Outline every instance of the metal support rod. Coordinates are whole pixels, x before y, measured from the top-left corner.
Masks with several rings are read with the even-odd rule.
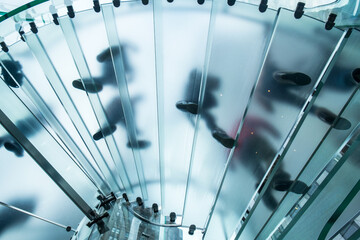
[[[46,222],[57,226],[63,228],[67,231],[70,232],[70,231],[77,232],[72,227],[63,225],[47,219],[34,214],[24,210],[11,205],[5,203],[0,201],[0,205],[1,205],[8,208],[22,213],[27,215],[41,220]]]
[[[1,109],[0,112],[0,123],[14,138],[28,153],[36,162],[48,175],[62,190],[89,219],[92,220],[94,219],[94,215],[93,211],[89,205],[85,201],[69,184],[59,173],[47,160],[35,147],[24,135],[5,114]]]

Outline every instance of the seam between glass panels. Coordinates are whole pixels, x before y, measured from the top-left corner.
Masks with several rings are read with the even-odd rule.
[[[192,167],[194,159],[195,152],[197,139],[199,131],[199,125],[201,114],[202,104],[203,104],[206,87],[207,77],[211,54],[215,24],[217,15],[220,5],[218,1],[212,1],[212,4],[210,14],[210,18],[208,26],[207,43],[206,42],[205,56],[203,66],[201,79],[199,96],[198,103],[198,110],[199,114],[196,115],[195,120],[195,127],[192,143],[191,153],[189,163],[187,178],[186,182],[185,195],[183,206],[181,224],[183,224],[184,216],[188,195],[189,186],[191,179]]]
[[[57,185],[75,204],[89,219],[93,219],[95,217],[91,214],[93,211],[86,201],[75,191],[72,187],[62,176],[47,160],[27,138],[23,134],[14,124],[0,108],[0,123],[9,133],[11,135],[20,143],[33,159],[49,176]],[[22,104],[24,103],[19,99]],[[34,116],[35,120],[37,118]]]
[[[319,143],[318,145],[309,158],[309,159],[305,164],[294,181],[295,183],[301,177],[303,172],[307,169],[308,164],[312,161],[314,157],[317,153],[320,148],[321,150],[322,145],[325,141],[330,133],[332,132],[333,128],[334,127],[330,127],[327,131],[322,139]],[[341,117],[344,112],[345,112],[353,99],[358,92],[360,87],[360,84],[353,92],[344,106],[339,113],[337,119]],[[259,238],[264,230],[265,229],[270,227],[266,226],[268,225],[275,213],[275,211],[268,219],[255,238],[256,239],[261,239],[263,238]],[[286,193],[279,203],[279,207],[286,199],[287,195],[290,192],[286,192]],[[337,120],[335,118],[334,122],[336,123]]]
[[[313,89],[317,89],[313,97],[311,91],[307,101],[305,101],[304,105],[297,118],[297,119],[284,142],[282,146],[269,167],[263,179],[260,183],[258,188],[255,192],[246,209],[250,211],[243,223],[241,223],[243,215],[239,220],[231,239],[235,239],[239,237],[242,232],[249,221],[262,197],[265,192],[269,186],[272,179],[279,167],[290,146],[294,139],[312,106],[320,91],[327,76],[340,53],[346,42],[345,35],[346,37],[347,32],[344,32],[339,40],[321,73],[320,74],[316,83]],[[261,189],[260,193],[258,189]]]
[[[306,202],[304,206],[300,210],[292,219],[290,223],[286,227],[277,240],[282,240],[296,224],[303,214],[311,205],[332,179],[355,150],[359,146],[360,142],[360,124],[358,124],[351,133],[350,133],[348,137],[340,147],[336,153],[330,158],[336,162],[337,162],[316,190]],[[344,154],[343,151],[345,148],[346,152]],[[314,181],[318,180],[316,178]]]
[[[246,107],[241,120],[239,126],[238,130],[236,134],[235,143],[238,139],[240,135],[244,121],[253,98],[254,93],[258,83],[268,55],[278,24],[279,11],[278,11],[273,24],[273,28],[271,34],[271,36],[266,46],[266,49],[263,57],[263,61],[259,70],[257,79],[253,86],[250,94],[248,100]],[[213,203],[206,221],[204,229],[205,229],[204,234],[204,238],[205,236],[208,228],[214,212],[223,184],[225,180],[226,174],[233,154],[235,150],[235,147],[233,147],[230,152],[226,162],[225,167],[221,175],[221,180],[220,180],[218,189],[214,198]]]
[[[104,132],[104,127],[110,129],[110,126],[107,117],[100,100],[98,93],[95,92],[96,96],[90,95],[86,89],[86,84],[84,84],[84,79],[88,78],[95,87],[94,81],[89,70],[88,66],[86,61],[79,41],[77,35],[74,25],[71,19],[67,17],[64,18],[60,18],[59,22],[71,53],[82,83],[84,87],[102,133]],[[111,135],[104,138],[106,144],[111,155],[113,161],[117,169],[120,179],[121,183],[124,187],[126,191],[130,192],[132,195],[133,190],[127,173],[125,167],[124,163],[113,135]],[[102,125],[100,120],[104,120],[104,125]]]
[[[72,160],[89,179],[96,187],[101,193],[100,187],[96,184],[94,180],[83,166],[75,159],[71,156],[70,156],[68,152],[64,150],[66,153]],[[29,49],[33,49],[30,46],[31,44],[27,41]],[[35,36],[38,41],[38,42],[40,45],[40,47],[42,47],[40,41],[39,43],[39,39]],[[51,135],[53,134],[49,133],[56,142],[59,142]],[[27,78],[25,76],[25,81],[29,82]],[[9,53],[8,55],[11,60],[12,58]],[[11,88],[10,90],[17,96],[13,91]],[[62,146],[59,144],[62,149],[64,149],[63,146]],[[29,84],[30,87],[33,87],[31,86],[33,85]],[[62,142],[63,142],[61,138],[59,138]],[[11,74],[10,76],[13,78],[13,77]],[[37,104],[33,104],[36,106],[37,106]],[[64,145],[66,147],[67,147],[65,143]],[[1,63],[2,65],[2,60]],[[30,109],[29,110],[31,113]],[[41,111],[40,113],[42,114]],[[51,126],[50,123],[49,125]],[[70,152],[72,153],[71,150]],[[39,48],[38,50],[40,50]],[[45,54],[46,56],[46,53]],[[51,65],[51,62],[50,63]]]
[[[160,185],[161,197],[161,209],[165,209],[165,170],[164,147],[164,139],[165,135],[164,130],[164,92],[163,65],[163,60],[162,35],[162,25],[161,27],[162,19],[162,9],[160,1],[153,0],[153,14],[154,36],[155,65],[156,83],[156,89],[157,111],[157,117],[158,139],[159,150],[158,148],[159,157]]]
[[[37,35],[31,36],[33,35],[25,35],[27,39],[26,43],[40,64],[49,83],[53,89],[55,93],[71,120],[80,136],[88,149],[90,153],[94,158],[95,162],[100,170],[103,169],[99,167],[97,160],[105,164],[105,169],[107,169],[110,173],[116,184],[115,178],[112,173],[103,156],[94,142],[88,130],[85,125],[84,121],[80,115],[73,102],[69,94],[63,84],[60,78],[44,48],[40,40]],[[47,64],[49,66],[49,70],[44,69]],[[92,148],[96,151],[93,153],[89,148]],[[95,158],[94,154],[99,155]],[[119,191],[121,188],[118,184]],[[34,39],[34,42],[30,41]],[[42,61],[42,57],[44,58]],[[84,134],[86,137],[85,139]]]
[[[96,182],[104,184],[103,190],[98,183],[97,187],[102,190],[103,194],[107,195],[111,191],[108,183],[97,171],[88,160],[83,153],[78,147],[65,129],[57,118],[51,111],[37,91],[35,89],[23,72],[24,81],[21,89],[25,94],[37,108],[46,121],[55,131],[56,135],[58,135],[60,140],[64,143],[64,146],[75,156],[74,162],[76,161],[84,170],[89,176],[95,175],[98,180]],[[13,76],[8,70],[3,63],[1,59],[0,61],[1,65],[8,73],[11,78],[20,86],[16,80]],[[7,53],[8,58],[12,61],[14,61],[11,55]],[[88,169],[94,174],[89,174]],[[82,160],[80,161],[76,160],[76,157]],[[87,167],[82,166],[84,162]],[[70,147],[67,146],[70,145]]]
[[[144,174],[139,147],[136,135],[136,130],[135,121],[132,109],[127,83],[123,61],[123,55],[121,49],[120,41],[118,37],[114,13],[112,5],[102,5],[101,7],[109,44],[112,58],[112,62],[118,87],[121,103],[125,119],[126,126],[127,130],[127,134],[131,145],[135,163],[138,178],[143,199],[147,201],[148,196]],[[117,47],[119,51],[119,58],[114,58],[113,49],[112,50],[113,45]]]

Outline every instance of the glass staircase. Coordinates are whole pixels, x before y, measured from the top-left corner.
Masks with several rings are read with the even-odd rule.
[[[75,240],[158,239],[359,239],[360,165],[359,152],[360,130],[360,58],[359,1],[304,1],[160,0],[88,1],[36,0],[1,15],[0,20],[0,97],[0,239],[70,239]],[[355,231],[346,230],[351,225]]]

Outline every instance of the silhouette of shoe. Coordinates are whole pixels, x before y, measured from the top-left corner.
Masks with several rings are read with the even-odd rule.
[[[337,116],[333,113],[326,109],[320,107],[315,110],[315,112],[319,119],[331,125],[333,124],[336,119]],[[340,117],[336,123],[334,124],[333,128],[339,130],[346,130],[350,128],[351,126],[351,124],[347,119]]]
[[[138,143],[137,148],[139,149],[143,149],[149,147],[151,145],[150,141],[144,140],[139,140]],[[129,143],[128,141],[127,146],[128,148],[132,148],[130,141]],[[133,147],[136,148],[136,146]]]
[[[4,143],[4,147],[9,151],[13,152],[17,157],[22,157],[24,154],[24,150],[20,145],[19,143],[12,141],[10,142],[6,142]]]
[[[81,80],[79,78],[78,80],[74,80],[72,83],[73,87],[77,89],[85,91],[89,93],[96,93],[100,92],[103,88],[102,84],[95,82],[95,84],[92,83],[87,81],[84,81],[85,85],[85,89]]]
[[[288,84],[300,86],[309,85],[307,84],[311,83],[311,78],[307,75],[303,73],[297,72],[276,72],[273,74],[273,78],[280,83],[284,84]]]
[[[116,126],[114,125],[110,125],[110,128],[104,128],[103,131],[100,130],[93,135],[93,139],[96,141],[100,140],[101,139],[114,133],[116,129]]]
[[[291,180],[284,180],[282,181],[277,181],[273,183],[273,188],[278,191],[289,191],[298,194],[302,194],[306,193],[309,188],[304,182],[300,181],[296,181],[295,183]],[[294,183],[293,188],[289,188],[291,187],[293,183]]]
[[[112,61],[112,53],[115,56],[119,55],[120,51],[118,46],[115,46],[108,48],[103,51],[99,54],[97,56],[97,61],[100,62],[108,61]]]
[[[232,148],[235,144],[235,140],[228,135],[227,136],[226,132],[220,129],[216,129],[212,131],[212,136],[225,147],[228,148]]]
[[[358,84],[360,83],[360,68],[355,68],[357,69],[353,70],[352,75],[354,81]]]
[[[180,111],[188,112],[193,114],[197,114],[198,112],[198,104],[193,102],[185,101],[178,101],[176,104],[177,109],[182,110]]]
[[[268,209],[273,211],[274,210],[275,210],[278,204],[277,200],[275,198],[271,193],[270,191],[266,191],[263,196],[262,199],[264,204]]]

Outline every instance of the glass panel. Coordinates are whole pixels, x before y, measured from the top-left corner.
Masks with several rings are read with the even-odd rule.
[[[256,6],[240,3],[230,8],[224,1],[214,22],[213,38],[211,48],[207,50],[211,52],[207,76],[207,82],[201,116],[198,126],[198,135],[194,152],[193,164],[184,217],[184,223],[188,225],[193,224],[200,226],[204,225],[215,196],[221,174],[229,154],[229,150],[220,145],[210,134],[219,127],[234,137],[236,133],[235,125],[242,117],[249,100],[250,94],[258,76],[269,39],[271,35],[276,12],[270,11],[260,15]],[[196,78],[188,80],[196,81]]]
[[[139,1],[121,3],[121,7],[113,9],[112,5],[103,6],[103,17],[105,20],[110,42],[110,33],[113,34],[117,32],[118,36],[114,35],[111,36],[112,42],[116,39],[120,40],[122,60],[115,55],[113,59],[116,65],[117,77],[122,74],[118,66],[122,62],[125,69],[125,75],[127,82],[128,93],[130,97],[133,115],[133,126],[128,124],[129,120],[126,122],[126,126],[132,131],[137,130],[132,136],[136,135],[138,143],[138,148],[133,144],[133,151],[139,151],[142,161],[146,186],[148,193],[148,197],[147,201],[150,205],[155,202],[160,204],[160,199],[159,166],[156,109],[156,90],[155,67],[154,32],[152,6],[151,2],[145,6]],[[136,165],[132,164],[129,169],[134,178],[137,176],[136,169]],[[119,89],[114,82],[112,88],[118,95]],[[118,130],[123,131],[123,138],[127,139],[125,133],[125,125]],[[109,43],[110,46],[119,45],[119,43]],[[115,19],[116,26],[111,25]],[[112,111],[110,105],[107,111]],[[139,185],[133,187],[139,189]],[[139,160],[141,158],[137,157],[135,159]],[[142,173],[141,168],[138,173]],[[110,15],[113,10],[114,14]],[[121,124],[125,124],[123,120]]]
[[[329,127],[332,121],[339,113],[342,108],[353,94],[356,85],[352,77],[352,71],[358,67],[356,60],[360,58],[360,31],[354,31],[350,37],[335,64],[324,86],[318,96],[309,114],[306,118],[302,126],[290,148],[283,160],[283,167],[282,171],[289,174],[285,180],[290,181],[295,179],[308,160],[311,159],[313,153],[322,141],[326,141],[330,137],[334,138],[333,132],[337,132],[333,148],[327,147],[329,154],[333,153],[336,149],[335,143],[341,144],[354,126],[354,120],[349,124],[348,119],[342,118],[337,126],[335,126],[331,133]],[[270,215],[272,211],[266,208],[262,201],[257,208],[248,227],[253,229],[254,233],[258,232],[267,219]],[[270,234],[280,220],[279,209],[273,219],[277,219],[276,223],[272,219],[266,228],[258,237],[262,239]],[[279,192],[275,190],[271,194],[277,201],[281,200],[284,196],[286,192]],[[282,212],[284,217],[285,215],[293,205],[295,201],[291,201],[282,204],[289,205],[286,213]],[[316,128],[316,134],[312,133]],[[325,120],[328,116],[328,121]]]
[[[84,153],[88,152],[88,158],[92,161],[94,166],[98,166],[109,183],[112,190],[116,192],[120,190],[120,179],[117,183],[116,171],[111,161],[104,159],[112,159],[105,145],[96,145],[90,133],[98,130],[98,125],[90,104],[78,90],[73,88],[71,84],[74,79],[79,79],[79,75],[68,48],[64,37],[59,27],[53,24],[49,24],[39,29],[36,36],[29,34],[27,36],[27,42],[37,58],[44,68],[44,72],[47,74],[49,82],[56,93],[62,105],[59,109],[63,112],[65,108],[66,113],[58,114],[58,118],[62,123],[64,117],[69,116],[72,122],[64,125],[72,130],[70,131],[72,137],[79,145]],[[34,80],[32,80],[34,87],[46,97],[47,92],[45,89]],[[71,129],[72,124],[76,127]],[[55,114],[59,112],[56,109]],[[57,50],[62,48],[62,51]]]
[[[310,239],[318,236],[326,223],[351,190],[359,181],[359,159],[360,149],[358,144],[360,140],[358,136],[357,143],[350,147],[355,149],[349,158],[347,159],[333,177],[331,171],[328,177],[332,177],[330,181],[322,190],[311,203],[311,204],[292,227],[286,235],[284,239],[290,239],[294,240],[299,239]],[[354,208],[357,209],[358,205]],[[341,158],[339,162],[340,165]],[[301,232],[301,237],[299,234]]]
[[[21,64],[13,59],[10,54],[3,54],[0,61],[2,69],[3,80],[9,85],[13,86],[13,91],[28,107],[34,104],[38,110],[30,110],[34,113],[35,112],[40,114],[39,118],[45,118],[47,122],[60,138],[61,142],[65,144],[64,146],[72,152],[80,164],[94,180],[97,184],[98,188],[102,190],[105,195],[110,194],[110,190],[107,182],[105,182],[103,178],[92,165],[92,164],[81,150],[79,145],[82,147],[81,143],[75,143],[74,139],[77,140],[77,136],[73,139],[62,124],[53,113],[49,107],[36,90],[21,70]],[[14,87],[19,85],[19,88]],[[31,101],[29,103],[28,97]]]
[[[118,146],[112,133],[116,130],[116,126],[108,120],[109,118],[104,111],[103,105],[100,101],[100,94],[99,92],[102,88],[102,84],[97,82],[109,80],[113,75],[102,77],[99,79],[94,79],[94,73],[89,71],[92,69],[99,69],[91,65],[92,62],[98,65],[96,57],[87,58],[85,53],[90,52],[94,55],[97,45],[90,46],[81,44],[79,40],[83,34],[81,33],[92,32],[101,32],[103,25],[102,19],[96,19],[97,15],[92,12],[94,11],[85,11],[77,14],[77,17],[72,20],[68,17],[63,17],[59,19],[62,30],[65,37],[80,76],[80,79],[75,80],[71,83],[75,88],[84,89],[94,112],[100,128],[93,133],[93,139],[96,141],[101,140],[103,137],[115,164],[121,180],[121,182],[127,192],[132,193],[132,188],[129,181],[129,177],[125,168],[124,161],[119,151]],[[106,33],[98,35],[95,42],[101,44],[105,45],[100,36],[106,37]],[[100,92],[109,98],[110,93],[104,94],[105,90]],[[89,30],[90,26],[94,26],[94,30]],[[92,38],[86,38],[88,44]],[[89,25],[90,22],[95,22],[96,24]],[[108,48],[107,43],[104,49]],[[85,23],[86,28],[83,27]]]
[[[16,156],[16,151],[7,150],[3,145],[9,146],[9,143],[14,143],[14,139],[10,136],[2,126],[0,126],[0,201],[30,212],[58,223],[70,226],[75,229],[80,221],[84,216],[83,214],[45,173],[25,151],[22,156]],[[68,232],[64,229],[7,208],[0,205],[0,240],[15,239],[27,239],[31,240],[46,239],[54,239],[58,240],[65,239],[69,239],[73,234],[73,232]]]
[[[1,96],[8,101],[0,101],[0,108],[16,126],[20,130],[48,161],[62,176],[81,197],[86,201],[89,206],[94,206],[98,200],[96,199],[97,189],[93,184],[72,160],[70,156],[46,130],[28,109],[23,104],[3,81],[0,81],[0,86]],[[14,148],[13,144],[8,147],[13,150]],[[16,144],[15,148],[19,148]]]
[[[319,77],[342,36],[342,31],[334,29],[336,31],[328,31],[324,29],[323,23],[305,16],[300,19],[294,19],[293,12],[282,9],[278,17],[278,21],[264,65],[245,119],[237,143],[237,147],[232,158],[215,210],[215,214],[222,215],[225,220],[226,233],[231,235],[249,203],[255,191],[264,177],[272,161],[276,159],[277,152],[281,151],[283,146],[287,145],[288,135],[295,125],[307,99],[311,94],[314,86],[319,81]],[[220,223],[212,219],[209,226],[209,231],[206,236],[211,237]],[[276,207],[273,201],[264,200],[268,208]],[[234,120],[238,122],[232,126],[235,133],[241,119]],[[313,32],[317,32],[317,38],[313,39]]]
[[[201,70],[204,63],[210,17],[211,1],[205,1],[204,5],[200,5],[195,1],[188,0],[184,1],[175,1],[171,3],[164,1],[155,2],[154,11],[156,37],[155,41],[158,47],[156,56],[157,78],[158,110],[160,131],[159,135],[161,168],[164,169],[164,180],[162,188],[163,197],[162,210],[164,215],[169,215],[170,212],[175,212],[178,216],[182,214],[190,159],[194,133],[194,122],[195,118],[190,114],[179,111],[176,107],[177,102],[184,100],[189,94],[189,87],[194,78],[201,79]]]

